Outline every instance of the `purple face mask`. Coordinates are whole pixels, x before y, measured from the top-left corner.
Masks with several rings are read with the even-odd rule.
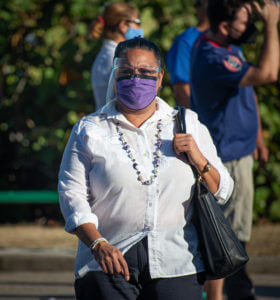
[[[157,77],[149,76],[143,77],[145,76],[136,76],[132,78],[120,78],[120,80],[117,80],[116,87],[117,85],[117,94],[118,98],[122,104],[129,108],[133,110],[139,110],[143,109],[149,105],[154,99],[156,95],[156,89]]]

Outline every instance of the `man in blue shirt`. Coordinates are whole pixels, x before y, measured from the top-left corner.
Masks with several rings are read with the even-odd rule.
[[[197,27],[190,27],[176,38],[173,44],[167,54],[167,64],[173,90],[174,94],[177,104],[183,106],[190,107],[190,79],[189,79],[191,51],[195,42],[202,32],[209,28],[209,24],[208,19],[206,13],[207,4],[207,0],[196,0],[194,4],[196,11],[198,22]]]
[[[273,82],[278,79],[279,59],[279,45],[277,24],[279,19],[279,2],[266,1],[263,7],[254,2],[255,10],[264,23],[265,33],[263,48],[256,65],[251,65],[244,60],[240,47],[241,44],[252,39],[256,31],[251,20],[252,10],[249,4],[244,4],[243,0],[209,0],[207,12],[210,23],[210,30],[201,36],[195,43],[192,55],[191,66],[191,108],[198,113],[200,120],[208,127],[218,151],[219,155],[229,170],[235,181],[235,188],[231,199],[225,209],[225,215],[229,220],[239,239],[244,245],[250,239],[252,219],[253,189],[253,182],[252,169],[253,165],[252,154],[257,148],[265,162],[267,159],[268,153],[261,136],[261,130],[255,96],[252,86]],[[225,287],[229,300],[244,300],[255,299],[252,290],[252,284],[244,268],[240,272],[226,279]],[[219,299],[222,299],[222,291]]]

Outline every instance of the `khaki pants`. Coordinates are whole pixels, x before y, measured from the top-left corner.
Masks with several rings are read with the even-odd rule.
[[[229,221],[239,240],[245,242],[250,240],[252,223],[253,201],[254,194],[253,175],[253,159],[251,155],[239,159],[224,163],[233,179],[235,184],[232,196],[223,208],[225,216]]]

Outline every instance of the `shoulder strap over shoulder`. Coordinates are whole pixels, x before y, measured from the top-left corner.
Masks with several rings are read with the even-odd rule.
[[[183,106],[176,106],[176,110],[178,110],[178,112],[176,116],[176,121],[177,129],[179,133],[186,133],[186,129],[185,114],[185,107]]]

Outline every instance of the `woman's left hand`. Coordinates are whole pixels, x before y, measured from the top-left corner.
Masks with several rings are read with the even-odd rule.
[[[177,133],[175,132],[174,136],[173,143],[174,150],[178,156],[182,155],[185,151],[187,153],[189,160],[190,163],[196,167],[199,171],[203,170],[204,166],[207,164],[207,160],[200,151],[194,139],[191,134]]]

